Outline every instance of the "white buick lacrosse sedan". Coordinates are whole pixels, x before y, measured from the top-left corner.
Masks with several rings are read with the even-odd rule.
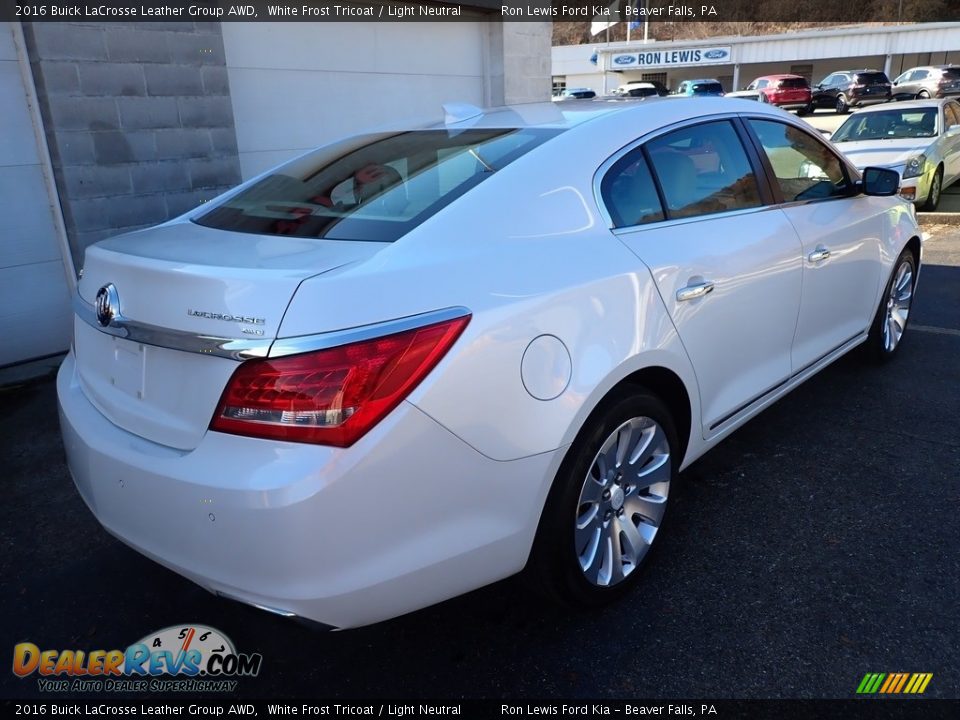
[[[524,570],[538,586],[571,605],[597,605],[629,590],[659,533],[676,473],[763,409],[858,344],[872,359],[889,359],[900,349],[921,260],[921,237],[911,205],[896,197],[899,177],[891,170],[868,168],[862,173],[804,123],[775,108],[744,100],[651,98],[636,101],[578,101],[481,110],[458,105],[433,127],[355,135],[308,153],[165,225],[103,241],[88,249],[76,300],[75,339],[57,378],[62,429],[71,472],[81,496],[105,528],[133,548],[221,596],[339,628],[371,623],[429,605]]]

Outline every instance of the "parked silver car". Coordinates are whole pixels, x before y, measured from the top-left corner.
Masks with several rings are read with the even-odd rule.
[[[949,65],[916,67],[906,71],[894,80],[892,90],[892,95],[895,100],[921,99],[940,98],[960,95],[960,66]]]
[[[960,101],[941,99],[916,101],[876,106],[856,111],[830,138],[860,170],[868,166],[882,166],[897,170],[901,176],[901,196],[918,204],[923,210],[932,211],[937,208],[943,189],[960,178]]]

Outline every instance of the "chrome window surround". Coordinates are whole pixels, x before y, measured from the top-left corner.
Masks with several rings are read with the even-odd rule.
[[[595,202],[601,216],[610,230],[617,234],[621,232],[661,227],[719,217],[778,209],[819,202],[824,202],[855,197],[855,195],[766,204],[752,208],[745,208],[684,218],[667,219],[638,225],[616,227],[603,200],[601,192],[601,184],[604,177],[614,164],[625,155],[655,138],[685,127],[713,121],[739,119],[746,121],[753,119],[777,122],[788,125],[797,129],[826,146],[838,158],[847,170],[850,181],[855,185],[862,179],[860,173],[845,157],[796,121],[786,118],[751,112],[728,112],[688,119],[650,131],[624,146],[605,160],[594,173],[592,187]],[[757,183],[769,182],[769,178],[757,175]],[[767,175],[765,166],[762,175]],[[745,147],[745,151],[749,156],[749,151]]]
[[[330,348],[405,331],[470,315],[470,311],[465,307],[457,306],[363,326],[317,334],[273,339],[249,339],[227,338],[164,328],[126,318],[121,315],[116,315],[107,327],[98,323],[94,306],[83,299],[79,294],[74,295],[73,306],[78,318],[100,332],[143,344],[175,350],[239,360],[280,357]]]
[[[756,207],[738,209],[683,218],[674,218],[618,228],[614,223],[602,197],[601,186],[603,179],[612,166],[625,155],[654,139],[683,128],[717,121],[732,120],[742,116],[738,113],[726,112],[682,120],[667,126],[660,127],[643,135],[621,148],[603,162],[594,173],[592,185],[594,200],[608,228],[612,230],[620,230],[658,227],[708,218],[764,209],[771,206],[761,204]],[[756,176],[758,187],[762,180],[761,176]],[[749,150],[744,147],[744,153],[749,159]],[[656,171],[651,167],[651,173]]]

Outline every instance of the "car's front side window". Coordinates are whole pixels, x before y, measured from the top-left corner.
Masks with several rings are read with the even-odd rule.
[[[841,160],[826,144],[799,129],[781,122],[752,119],[748,122],[758,137],[786,202],[849,196],[850,183]]]
[[[757,181],[746,152],[733,125],[727,121],[717,121],[679,129],[650,141],[646,146],[652,166],[662,192],[668,218],[685,218],[721,212],[757,207],[762,204]]]

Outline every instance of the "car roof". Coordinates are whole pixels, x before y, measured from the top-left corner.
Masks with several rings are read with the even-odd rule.
[[[769,75],[759,76],[755,79],[788,79],[797,78],[804,79],[803,76],[794,74],[771,74]]]
[[[621,114],[632,114],[631,125],[640,129],[648,124],[651,131],[663,126],[666,117],[678,114],[691,118],[721,112],[782,115],[782,111],[770,105],[760,104],[753,100],[732,98],[700,97],[685,98],[681,101],[676,98],[651,96],[641,98],[637,97],[606,96],[589,99],[572,99],[559,103],[549,101],[479,109],[477,114],[458,122],[430,124],[427,129],[449,128],[460,129],[525,128],[570,129],[604,117]],[[671,123],[684,119],[676,118]]]
[[[715,78],[701,78],[699,79],[694,79],[685,81],[685,82],[698,83],[708,82],[717,83],[720,81]]]

